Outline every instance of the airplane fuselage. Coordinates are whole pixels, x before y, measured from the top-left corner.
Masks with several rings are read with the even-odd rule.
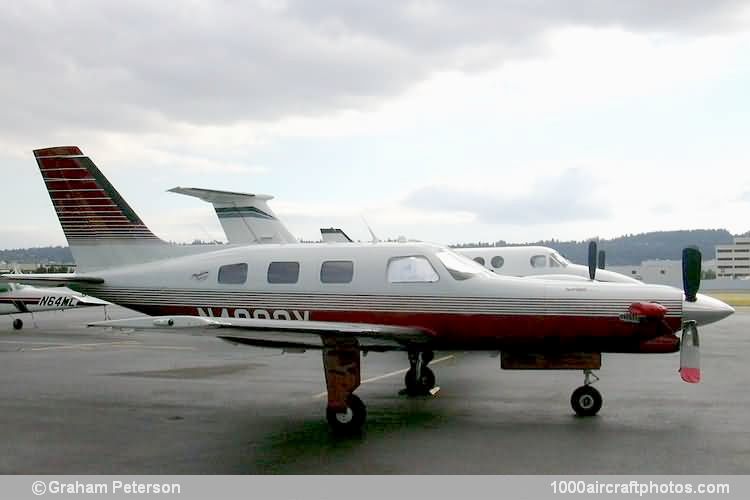
[[[26,313],[33,313],[54,310],[60,310],[74,308],[79,306],[79,298],[69,290],[40,289],[35,287],[19,285],[11,285],[0,283],[0,315]]]
[[[496,275],[467,260],[457,263],[458,271],[449,268],[458,257],[442,247],[426,244],[396,244],[302,245],[296,244],[248,246],[97,272],[104,284],[79,286],[84,293],[151,315],[194,315],[216,317],[353,322],[418,327],[430,331],[436,349],[518,349],[557,350],[582,349],[605,352],[640,352],[644,341],[679,331],[682,323],[682,293],[674,288],[655,285],[531,280]],[[630,305],[641,302],[657,302],[668,308],[664,320],[647,324],[628,318]],[[325,263],[331,263],[351,274],[343,276],[339,268],[329,277],[323,276]]]

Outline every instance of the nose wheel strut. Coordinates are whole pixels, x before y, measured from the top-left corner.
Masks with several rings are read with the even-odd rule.
[[[412,396],[429,395],[436,386],[436,377],[432,370],[427,366],[434,358],[434,353],[431,351],[410,351],[408,354],[410,366],[409,370],[406,372],[404,381],[406,388],[406,394]]]
[[[571,396],[571,405],[576,414],[583,417],[592,416],[596,415],[602,407],[603,399],[599,391],[592,386],[600,378],[589,369],[584,369],[584,385],[576,389]]]

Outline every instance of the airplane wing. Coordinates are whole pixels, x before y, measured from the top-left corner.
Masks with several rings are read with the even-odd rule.
[[[76,296],[76,300],[79,306],[101,306],[112,305],[111,303],[97,298],[92,296],[86,295]]]
[[[382,351],[405,350],[413,346],[429,344],[433,338],[430,332],[420,328],[373,324],[295,320],[239,319],[231,318],[214,318],[190,316],[164,316],[162,317],[147,317],[105,321],[90,323],[88,327],[107,327],[138,330],[145,329],[158,329],[173,330],[206,329],[216,330],[216,337],[234,343],[262,347],[317,349],[323,348],[323,337],[356,338],[362,351]]]
[[[102,278],[65,273],[50,273],[48,274],[6,274],[0,275],[0,282],[13,283],[17,283],[50,287],[77,283],[94,284],[100,284],[105,282]]]

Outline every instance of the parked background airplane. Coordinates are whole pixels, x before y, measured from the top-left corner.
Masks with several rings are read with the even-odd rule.
[[[41,288],[13,283],[0,283],[0,315],[16,315],[28,313],[32,315],[39,312],[48,311],[63,310],[80,307],[105,306],[109,303],[94,297],[89,297],[65,288]],[[15,317],[12,323],[13,329],[20,330],[24,325],[22,318]]]
[[[687,248],[683,256],[685,291],[658,285],[531,279],[500,276],[444,247],[425,243],[277,244],[232,247],[186,256],[155,237],[78,147],[60,147],[34,151],[36,159],[69,244],[83,272],[72,275],[3,275],[4,281],[67,282],[94,296],[158,317],[101,322],[98,326],[133,328],[202,329],[223,340],[238,344],[292,350],[321,349],[328,395],[327,418],[334,430],[358,430],[365,421],[366,407],[354,393],[360,382],[361,352],[406,351],[410,367],[404,380],[410,393],[423,393],[435,387],[435,376],[427,366],[437,350],[471,350],[502,351],[501,366],[507,369],[576,369],[584,371],[584,384],[573,392],[570,403],[578,415],[595,415],[603,405],[600,393],[592,386],[603,352],[640,353],[668,353],[682,349],[680,372],[684,381],[699,382],[698,330],[682,304],[701,301],[696,294],[700,279],[700,253]],[[142,261],[121,264],[118,254],[130,247]],[[722,318],[734,311],[724,304],[710,304],[711,313]],[[590,265],[592,278],[597,267]]]

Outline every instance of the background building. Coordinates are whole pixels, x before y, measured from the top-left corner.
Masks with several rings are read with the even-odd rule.
[[[716,257],[718,270],[717,275],[720,277],[738,279],[750,279],[750,237],[744,236],[742,237],[734,237],[734,244],[716,245]]]

